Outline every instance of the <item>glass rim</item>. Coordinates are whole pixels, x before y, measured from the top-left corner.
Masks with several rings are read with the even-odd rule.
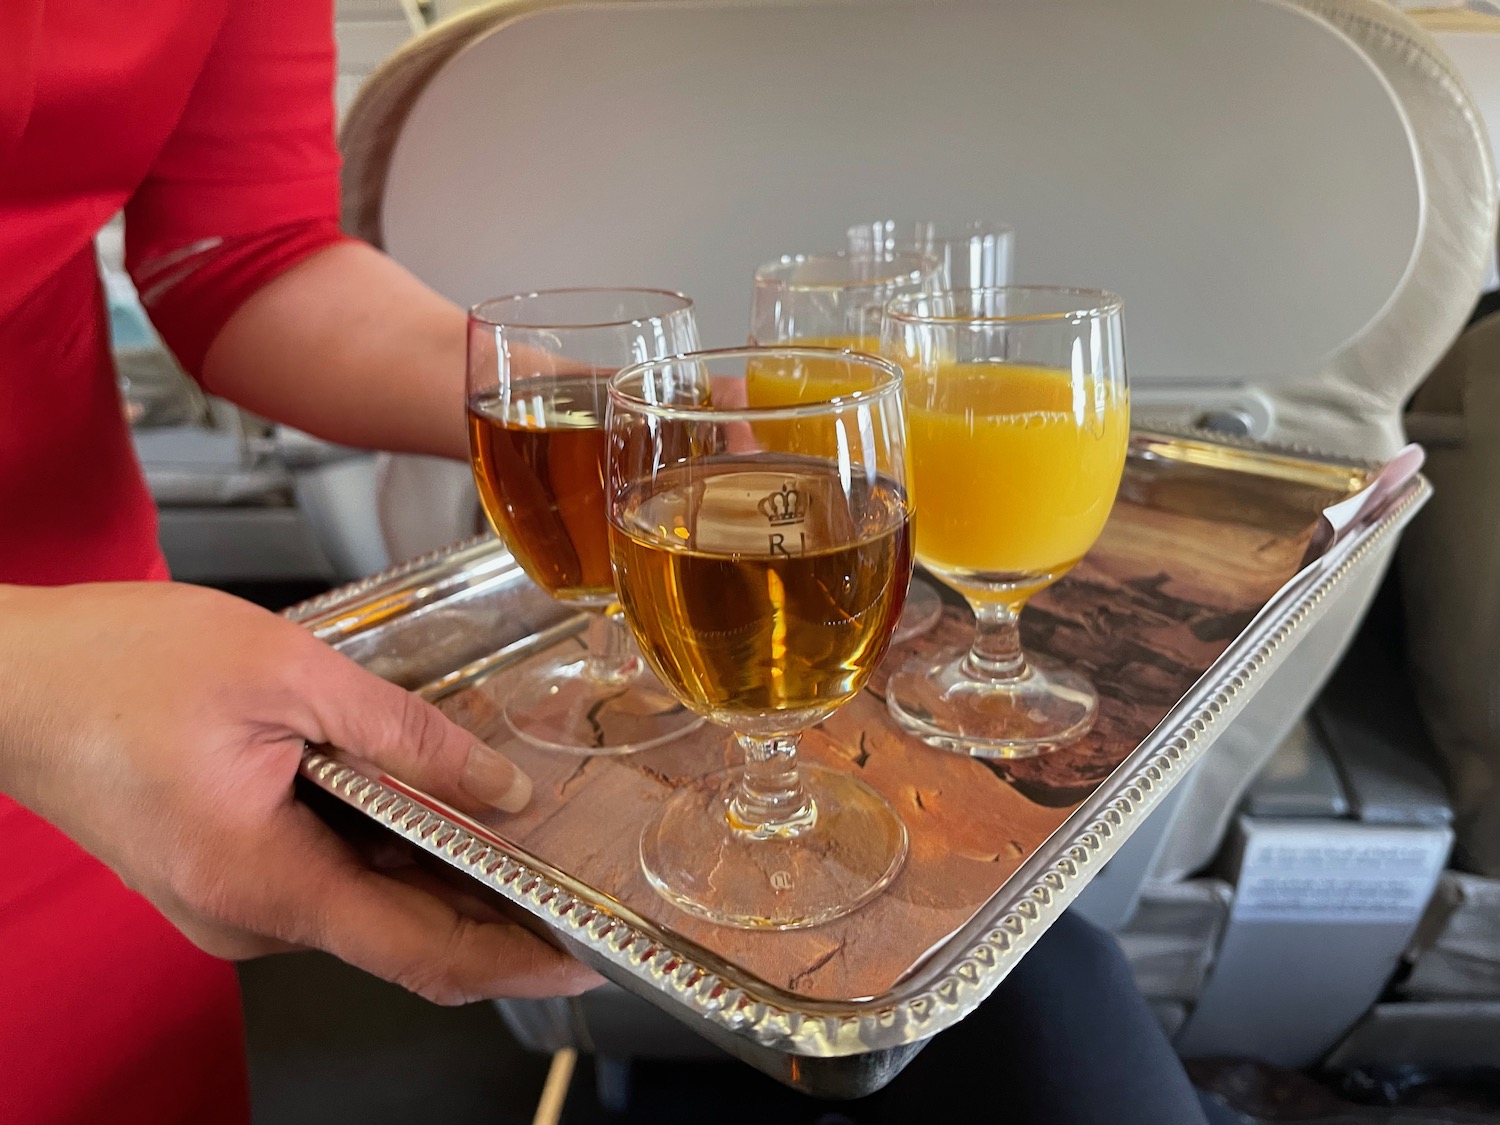
[[[477,302],[468,309],[469,321],[490,327],[535,330],[567,330],[628,327],[662,319],[673,314],[693,310],[693,300],[679,291],[652,287],[583,286],[532,290],[492,296]],[[608,320],[597,320],[555,323],[552,318],[532,320],[497,319],[482,310],[508,302],[519,302],[541,298],[605,294],[623,294],[657,296],[673,303],[673,307],[652,314]]]
[[[883,357],[853,349],[787,345],[753,346],[707,349],[678,353],[634,363],[620,369],[609,379],[608,394],[610,404],[636,414],[677,421],[747,422],[815,417],[894,397],[900,405],[903,388],[903,376],[899,365]],[[712,405],[672,404],[653,403],[624,389],[624,382],[653,370],[680,363],[701,363],[771,356],[789,358],[826,359],[838,357],[851,359],[879,374],[880,380],[873,388],[823,398],[816,401],[776,406],[723,408]]]
[[[981,219],[964,220],[951,225],[928,219],[908,219],[899,217],[872,220],[850,224],[846,230],[846,238],[852,239],[855,235],[873,232],[876,228],[883,228],[890,234],[907,231],[923,224],[931,225],[933,229],[932,241],[935,245],[969,240],[990,235],[1015,235],[1015,225],[999,220]]]
[[[1123,299],[1108,290],[1060,286],[1012,285],[949,290],[897,295],[887,303],[883,314],[888,318],[905,324],[998,324],[1088,320],[1119,313],[1123,310]],[[1059,300],[1057,309],[1045,312],[1019,311],[1012,313],[984,313],[972,311],[951,314],[919,313],[908,307],[918,301],[933,301],[955,297],[997,296],[1012,293],[1078,299],[1066,301]]]
[[[842,251],[788,254],[762,264],[754,270],[753,280],[756,287],[772,287],[794,293],[834,292],[844,290],[876,289],[893,285],[919,283],[930,273],[935,273],[942,263],[936,255],[909,250],[898,251],[890,254]],[[891,266],[908,261],[915,264],[908,270],[895,270],[875,277],[834,281],[796,281],[784,272],[807,264],[836,261],[868,263]]]

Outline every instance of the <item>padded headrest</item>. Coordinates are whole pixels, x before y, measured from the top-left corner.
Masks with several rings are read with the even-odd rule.
[[[744,339],[753,268],[780,253],[837,247],[850,220],[880,215],[1002,219],[1017,227],[1017,280],[1111,287],[1126,298],[1132,378],[1149,382],[1294,384],[1317,378],[1388,313],[1412,281],[1443,188],[1427,181],[1409,114],[1381,68],[1323,15],[1268,0],[803,0],[677,0],[667,3],[509,4],[478,13],[415,44],[374,80],[346,125],[356,219],[394,255],[456,301],[551,285],[634,284],[677,287],[696,298],[705,341]],[[1425,349],[1424,372],[1459,325],[1442,323]],[[1447,261],[1448,287],[1477,292],[1477,280]],[[1493,176],[1481,183],[1480,207],[1493,207]]]
[[[1500,9],[1491,5],[1484,11],[1451,8],[1422,10],[1411,13],[1413,20],[1428,33],[1466,84],[1473,101],[1487,125],[1494,154],[1500,158]],[[1500,264],[1493,260],[1485,285],[1486,289],[1500,288]],[[1497,230],[1497,249],[1500,249],[1500,230]]]
[[[1380,70],[1409,125],[1423,190],[1422,228],[1409,269],[1380,315],[1329,359],[1320,378],[1281,389],[1281,438],[1372,457],[1391,455],[1404,441],[1399,415],[1409,395],[1448,348],[1470,314],[1485,275],[1496,230],[1497,199],[1494,164],[1483,120],[1456,67],[1427,33],[1381,0],[1301,0],[1302,5],[1349,36]]]

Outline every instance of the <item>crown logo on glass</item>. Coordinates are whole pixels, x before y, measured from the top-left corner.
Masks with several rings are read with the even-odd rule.
[[[770,493],[759,502],[758,508],[772,526],[781,526],[801,523],[805,520],[807,512],[807,501],[796,488],[784,483],[779,492]]]

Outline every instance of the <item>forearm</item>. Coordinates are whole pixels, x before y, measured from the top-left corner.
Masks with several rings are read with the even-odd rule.
[[[50,785],[46,767],[65,754],[59,694],[65,685],[58,684],[52,664],[40,650],[49,647],[38,639],[49,637],[49,608],[65,597],[68,587],[50,588],[0,584],[0,682],[6,683],[5,702],[0,708],[0,792],[35,810],[44,804]]]
[[[201,379],[208,390],[255,412],[342,445],[463,458],[468,453],[463,410],[466,317],[462,310],[431,290],[390,258],[363,243],[344,242],[320,251],[262,287],[231,316],[208,350]]]

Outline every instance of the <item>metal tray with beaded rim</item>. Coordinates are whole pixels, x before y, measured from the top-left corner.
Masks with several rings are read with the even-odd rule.
[[[1190,434],[1135,433],[1118,502],[1099,544],[1067,578],[1037,598],[1024,617],[1027,644],[1087,668],[1102,692],[1099,724],[1078,747],[1031,760],[988,763],[924,746],[891,725],[881,695],[884,670],[909,653],[894,649],[865,692],[804,739],[805,753],[816,762],[861,772],[902,814],[913,842],[906,868],[881,898],[844,919],[806,930],[746,933],[687,918],[653,893],[639,873],[635,841],[656,800],[730,760],[726,735],[710,726],[665,747],[626,757],[572,758],[536,750],[510,738],[499,716],[508,672],[549,646],[576,643],[584,618],[546,598],[496,540],[482,536],[300,605],[286,615],[362,664],[438,703],[450,716],[520,761],[537,785],[531,808],[481,823],[330,747],[308,750],[301,789],[333,821],[393,832],[465,888],[488,897],[616,982],[685,1021],[711,1040],[782,1081],[820,1095],[859,1096],[887,1083],[929,1038],[972,1012],[1207,749],[1358,570],[1375,564],[1430,493],[1414,448],[1382,467]],[[969,621],[957,605],[919,646],[962,639]]]

